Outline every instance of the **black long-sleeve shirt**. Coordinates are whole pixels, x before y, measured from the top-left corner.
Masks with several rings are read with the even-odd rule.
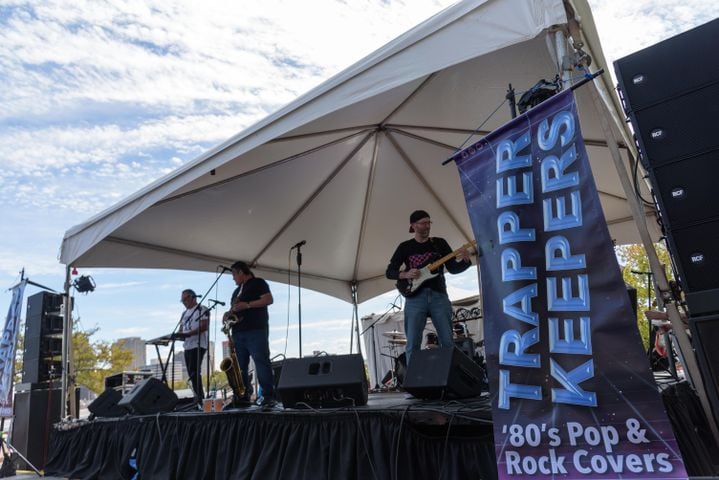
[[[451,253],[452,249],[444,239],[439,237],[430,237],[429,241],[419,242],[413,238],[399,244],[392,257],[386,271],[386,278],[394,280],[399,280],[400,268],[404,265],[404,271],[414,268],[421,268],[446,255]],[[464,271],[471,266],[471,263],[452,258],[438,268],[439,275],[425,282],[420,288],[431,288],[436,291],[446,293],[446,284],[443,273],[445,265],[450,273],[456,274]]]

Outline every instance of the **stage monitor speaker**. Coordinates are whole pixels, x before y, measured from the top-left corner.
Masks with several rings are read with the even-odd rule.
[[[417,398],[430,399],[445,399],[473,397],[480,395],[486,386],[484,373],[481,367],[456,347],[438,348],[421,350],[412,354],[411,362],[408,366],[403,388]]]
[[[169,387],[156,378],[152,377],[144,380],[136,384],[117,404],[135,414],[151,414],[172,411],[178,403],[178,397]]]
[[[670,98],[674,98],[695,89],[713,82],[719,77],[719,50],[715,47],[719,36],[719,18],[622,58],[614,62],[615,71],[627,104],[627,111],[634,111],[642,109]]]
[[[60,421],[61,389],[32,390],[15,393],[13,408],[14,414],[10,443],[35,467],[42,470],[45,466],[49,457],[49,440],[52,429],[52,425]],[[22,459],[18,458],[19,467],[25,469],[31,469]]]
[[[106,388],[93,402],[88,405],[88,410],[96,417],[121,417],[128,413],[127,409],[118,405],[123,395],[117,390],[113,388]]]
[[[711,403],[715,421],[719,423],[719,315],[707,315],[709,316],[694,317],[690,318],[689,322],[692,335],[692,344],[696,353],[701,373],[704,381],[704,385]]]
[[[282,371],[278,386],[278,392],[284,407],[289,408],[306,405],[313,406],[330,407],[366,405],[368,398],[368,385],[363,358],[359,353],[348,355],[334,355],[310,357],[295,359],[286,359],[282,367]]]

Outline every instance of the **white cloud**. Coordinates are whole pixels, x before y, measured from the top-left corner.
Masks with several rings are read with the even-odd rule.
[[[181,0],[159,0],[106,2],[49,0],[41,2],[4,0],[0,22],[0,186],[4,226],[0,249],[0,278],[9,286],[24,265],[31,276],[54,287],[64,283],[64,268],[55,260],[64,231],[227,139],[452,2],[448,0],[363,1],[355,2],[319,0],[309,3],[278,0],[233,2]],[[719,15],[716,1],[590,0],[608,61],[618,58]],[[172,271],[131,303],[123,294],[110,299],[117,289],[139,287],[144,283],[118,270],[98,273],[99,290],[82,300],[85,315],[102,326],[101,336],[144,327],[150,337],[170,332],[180,313],[175,294],[187,285]],[[347,352],[351,305],[307,290],[303,295],[305,349]],[[476,294],[476,275],[446,276],[452,299]],[[361,306],[362,311],[384,312],[397,295],[391,291]],[[285,314],[279,299],[272,311],[273,336],[284,335]],[[293,318],[288,350],[296,348],[297,326]],[[291,303],[297,302],[293,288]]]

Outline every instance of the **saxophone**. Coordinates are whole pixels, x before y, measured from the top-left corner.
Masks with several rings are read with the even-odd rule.
[[[231,330],[232,326],[239,322],[239,317],[231,310],[224,314],[222,331],[227,335],[229,346],[230,355],[222,360],[220,364],[220,368],[226,375],[230,386],[233,392],[234,401],[238,401],[245,396],[245,386],[242,377],[242,372],[240,368],[231,334]]]

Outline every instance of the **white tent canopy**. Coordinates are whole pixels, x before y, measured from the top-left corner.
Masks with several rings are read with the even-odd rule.
[[[561,71],[556,51],[568,21],[563,0],[466,0],[437,14],[262,121],[84,223],[67,230],[61,249],[60,262],[72,266],[159,268],[210,271],[239,259],[255,263],[258,274],[273,281],[287,282],[288,248],[303,239],[302,286],[350,301],[352,286],[356,286],[358,303],[393,288],[383,274],[396,243],[407,238],[408,216],[416,208],[426,209],[434,219],[433,233],[444,237],[455,247],[473,237],[456,168],[440,164],[466,142],[471,143],[510,119],[509,107],[502,104],[509,83],[522,92],[542,78],[551,79]],[[640,241],[587,88],[576,90],[581,123],[601,201],[612,237],[620,244]],[[593,66],[606,66],[586,0],[572,0],[572,8],[577,12],[586,52],[593,58]],[[630,138],[613,95],[607,73],[595,81],[614,118],[610,119],[617,136],[627,143]],[[626,162],[630,152],[626,147],[621,150]],[[187,229],[187,219],[192,218],[193,229]]]

